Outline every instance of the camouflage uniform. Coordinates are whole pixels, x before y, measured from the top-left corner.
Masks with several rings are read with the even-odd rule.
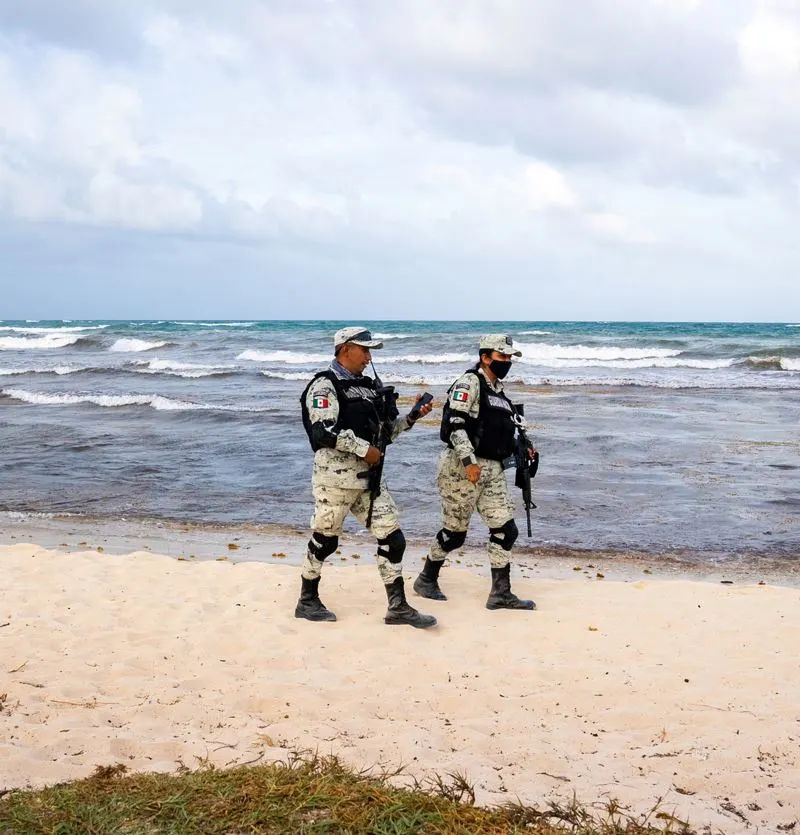
[[[345,519],[350,512],[360,523],[365,524],[370,500],[369,492],[365,489],[366,481],[358,475],[365,474],[369,468],[364,459],[370,444],[357,436],[349,428],[338,432],[335,448],[323,447],[315,452],[312,479],[312,493],[316,502],[310,526],[312,531],[331,536],[341,536]],[[336,422],[339,416],[339,405],[333,385],[326,377],[319,377],[311,386],[306,396],[306,404],[311,422]],[[397,508],[383,479],[380,495],[375,499],[370,530],[377,539],[383,539],[400,528]],[[387,585],[402,573],[401,565],[390,561],[379,554],[376,559],[382,582]],[[310,580],[320,576],[322,564],[309,550],[302,567],[302,576]],[[392,428],[392,439],[411,427],[405,417],[398,417]],[[340,371],[333,362],[330,369],[344,380]]]
[[[454,448],[447,447],[440,456],[437,479],[442,508],[442,524],[445,529],[459,532],[467,530],[472,514],[476,509],[489,529],[500,528],[515,516],[515,504],[510,494],[502,462],[477,457],[465,430],[456,428],[450,436]],[[464,374],[455,382],[450,393],[450,400],[458,405],[459,410],[478,418],[480,403],[480,382],[474,374]],[[488,550],[491,566],[502,567],[510,563],[509,553],[498,544],[490,540]],[[465,475],[465,461],[479,464],[481,475],[477,484],[472,484]],[[442,561],[447,555],[438,540],[434,540],[430,554],[432,561]],[[503,388],[499,380],[493,384],[478,370],[492,390],[500,392]]]
[[[534,601],[518,599],[510,590],[510,553],[519,532],[514,520],[515,505],[510,495],[504,469],[504,460],[513,453],[515,434],[525,427],[524,419],[504,393],[501,379],[510,369],[512,355],[521,356],[510,337],[502,334],[491,334],[482,338],[479,345],[480,354],[492,361],[487,374],[482,360],[456,380],[449,390],[442,420],[442,438],[449,445],[440,456],[437,479],[442,508],[442,529],[437,533],[423,568],[414,583],[414,590],[423,597],[440,600],[447,599],[437,584],[440,570],[447,555],[463,545],[471,516],[476,509],[490,530],[488,550],[493,586],[486,604],[489,609],[535,609]],[[467,474],[474,465],[480,468],[480,475],[474,485]]]
[[[362,375],[370,356],[369,349],[382,347],[382,343],[373,339],[369,330],[349,326],[338,331],[334,337],[335,358],[327,370],[314,377],[301,397],[304,427],[315,452],[312,485],[315,507],[311,522],[312,533],[301,569],[301,591],[295,611],[296,617],[314,621],[335,621],[336,617],[320,600],[318,590],[324,560],[336,551],[345,518],[350,512],[363,524],[367,523],[370,505],[367,458],[377,461],[379,452],[370,441],[378,430],[392,439],[411,427],[418,416],[429,412],[431,407],[420,402],[407,416],[400,417],[391,393],[380,390],[379,381]],[[435,617],[422,614],[408,604],[405,595],[401,564],[406,544],[399,522],[397,508],[383,478],[372,506],[370,529],[378,540],[377,566],[389,600],[384,622],[391,625],[404,624],[426,629],[436,624]]]

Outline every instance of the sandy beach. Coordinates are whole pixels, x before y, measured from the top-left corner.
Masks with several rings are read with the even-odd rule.
[[[97,766],[122,762],[132,770],[168,770],[208,762],[223,766],[284,758],[290,750],[312,749],[335,754],[357,766],[403,766],[413,777],[460,772],[475,784],[478,804],[491,805],[514,799],[541,805],[551,799],[593,801],[616,798],[636,812],[646,812],[660,799],[662,808],[695,827],[730,833],[787,831],[800,815],[800,712],[796,694],[800,632],[800,588],[784,585],[608,573],[515,574],[515,590],[538,601],[537,613],[486,611],[487,577],[455,564],[442,573],[449,602],[424,601],[420,608],[439,617],[439,627],[425,631],[383,625],[385,596],[367,550],[358,565],[333,561],[323,574],[322,598],[340,619],[335,624],[312,624],[292,617],[300,578],[296,566],[227,559],[196,561],[139,551],[121,555],[96,550],[66,553],[27,543],[0,546],[4,588],[0,602],[0,789],[51,784],[89,775]],[[267,553],[303,548],[300,536],[262,542]],[[405,557],[407,588],[425,553],[412,546]],[[481,564],[483,553],[467,551],[463,563]]]

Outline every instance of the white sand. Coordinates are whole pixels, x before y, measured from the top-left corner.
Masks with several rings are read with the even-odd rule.
[[[96,766],[124,762],[131,770],[167,770],[208,760],[220,766],[285,757],[290,748],[337,753],[353,765],[405,765],[409,774],[461,772],[474,782],[481,805],[518,799],[540,805],[552,798],[592,801],[616,798],[641,813],[656,803],[697,827],[710,825],[725,832],[774,832],[800,817],[800,589],[774,586],[727,586],[699,581],[515,580],[515,590],[538,601],[537,613],[486,611],[487,578],[455,567],[442,571],[448,603],[408,599],[439,618],[439,627],[425,631],[383,625],[385,596],[374,565],[325,568],[321,598],[340,616],[336,624],[312,624],[292,617],[300,581],[297,567],[248,563],[179,561],[142,552],[126,556],[54,553],[26,544],[0,548],[0,698],[0,788],[47,784],[89,775]],[[407,556],[407,588],[421,556]]]

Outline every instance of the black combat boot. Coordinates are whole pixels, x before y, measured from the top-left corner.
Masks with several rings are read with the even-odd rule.
[[[441,590],[438,583],[438,576],[444,561],[432,561],[430,557],[426,557],[423,569],[414,581],[413,588],[416,593],[425,598],[436,600],[447,600],[446,596]]]
[[[437,622],[435,617],[422,614],[407,603],[404,590],[404,581],[401,575],[391,583],[385,586],[388,600],[388,607],[384,622],[390,625],[406,624],[418,628],[426,628],[434,626]]]
[[[535,610],[536,606],[533,600],[521,600],[511,592],[510,583],[510,564],[500,568],[491,567],[492,581],[492,587],[485,607],[490,610],[505,609]]]
[[[325,607],[318,595],[318,589],[320,577],[311,580],[301,577],[301,593],[295,611],[295,617],[307,619],[311,621],[336,621],[336,615]]]

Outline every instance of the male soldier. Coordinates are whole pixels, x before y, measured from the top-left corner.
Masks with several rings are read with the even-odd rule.
[[[500,382],[509,372],[513,356],[521,356],[521,352],[514,349],[511,336],[490,334],[479,341],[479,362],[459,377],[448,391],[441,424],[441,437],[448,445],[441,455],[437,478],[442,508],[443,527],[437,534],[421,572],[414,582],[414,590],[423,597],[438,600],[447,599],[438,585],[439,572],[447,555],[463,545],[471,516],[476,508],[490,530],[488,549],[491,565],[492,583],[486,607],[490,609],[536,609],[533,600],[521,600],[510,591],[510,551],[518,535],[518,529],[513,518],[515,508],[509,492],[502,462],[513,454],[516,426],[524,427],[524,419],[516,413]],[[531,447],[528,452],[532,458],[536,451]]]
[[[295,611],[295,617],[316,621],[336,621],[336,616],[320,601],[318,589],[323,561],[336,551],[344,520],[349,511],[364,525],[368,516],[370,496],[365,477],[370,467],[380,463],[381,451],[373,445],[380,422],[380,393],[375,379],[362,375],[371,358],[370,349],[382,348],[382,342],[373,339],[369,330],[361,327],[348,327],[337,331],[334,337],[335,356],[328,369],[315,375],[301,396],[303,423],[315,454],[312,481],[315,509],[311,522],[312,534],[301,573],[301,593]],[[405,624],[425,629],[436,624],[435,617],[422,614],[408,604],[405,597],[401,563],[406,543],[399,524],[397,508],[383,480],[379,495],[374,499],[370,529],[378,540],[377,565],[388,596],[388,610],[384,619],[386,624]],[[430,412],[433,404],[422,406],[417,413],[400,418],[394,398],[390,399],[387,432],[389,441],[411,427],[417,418]]]

